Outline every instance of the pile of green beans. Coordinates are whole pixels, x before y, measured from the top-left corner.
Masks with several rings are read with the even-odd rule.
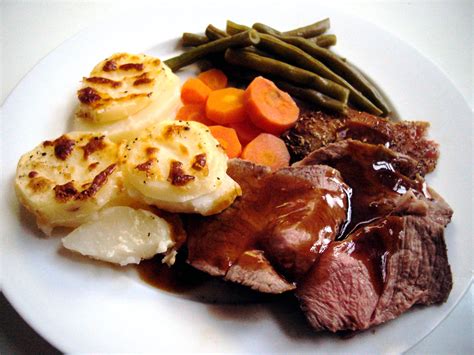
[[[204,35],[185,32],[182,36],[182,45],[192,48],[182,54],[164,61],[174,71],[204,58],[217,63],[225,71],[230,68],[230,72],[235,73],[239,70],[251,74],[246,76],[263,75],[272,78],[281,89],[302,100],[333,111],[344,113],[349,105],[375,115],[387,115],[389,111],[388,106],[380,92],[362,73],[344,59],[328,49],[338,41],[335,35],[325,33],[330,27],[330,22],[327,18],[307,26],[283,32],[261,23],[256,23],[250,27],[228,20],[224,31],[211,24],[207,26]],[[245,77],[245,73],[237,76]],[[221,65],[225,62],[225,69]]]

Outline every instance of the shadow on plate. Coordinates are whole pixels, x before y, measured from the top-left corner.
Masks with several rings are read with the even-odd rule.
[[[1,314],[0,319],[0,349],[2,353],[9,354],[60,354],[62,353],[45,340],[30,327],[21,317],[10,304],[2,293],[0,293],[0,310]]]

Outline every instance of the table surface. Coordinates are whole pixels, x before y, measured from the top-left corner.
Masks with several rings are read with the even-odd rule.
[[[449,77],[464,97],[472,109],[474,100],[473,83],[473,1],[386,1],[332,1],[331,6],[347,11],[356,16],[362,17],[388,31],[414,47],[431,60]],[[1,1],[0,7],[1,45],[0,102],[1,104],[28,71],[42,58],[68,38],[105,17],[120,16],[131,6],[129,1],[114,1],[111,7],[111,1],[74,2],[66,1],[53,2],[49,1]],[[472,285],[469,291],[447,319],[426,338],[408,352],[413,354],[428,353],[433,354],[437,353],[468,354],[474,353],[473,311],[474,288]],[[36,352],[53,353],[57,351],[30,328],[19,316],[0,293],[0,353],[27,353]],[[152,4],[148,1],[134,1],[133,8],[142,7],[147,10]],[[315,1],[311,1],[311,6],[315,6]]]

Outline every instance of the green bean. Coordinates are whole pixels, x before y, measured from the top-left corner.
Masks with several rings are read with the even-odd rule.
[[[234,35],[238,33],[250,30],[251,28],[247,26],[238,24],[229,20],[227,20],[226,27],[226,32],[231,35]]]
[[[321,93],[317,91],[312,89],[299,87],[286,82],[277,80],[278,81],[274,81],[277,87],[295,97],[305,101],[316,105],[336,112],[345,114],[348,108],[347,105],[340,101],[336,100]]]
[[[380,110],[358,91],[345,80],[333,72],[322,63],[301,49],[285,42],[273,36],[266,34],[260,34],[260,42],[257,47],[276,55],[277,57],[306,70],[310,71],[345,87],[350,91],[349,98],[350,102],[356,106],[367,111],[368,112],[376,115],[380,115],[383,112]]]
[[[253,28],[259,32],[262,33],[268,34],[274,36],[278,38],[283,37],[282,33],[279,31],[267,25],[260,23],[254,23],[252,27]]]
[[[222,38],[229,37],[230,35],[216,27],[211,24],[209,24],[206,29],[205,32],[206,35],[208,39],[212,41],[215,40]]]
[[[330,27],[330,22],[329,18],[327,18],[310,25],[299,28],[289,31],[283,32],[282,35],[289,36],[297,36],[305,38],[308,38],[320,35],[327,31]]]
[[[227,62],[231,64],[241,66],[255,70],[265,74],[270,74],[297,84],[309,86],[327,95],[346,103],[350,92],[342,86],[327,79],[321,77],[311,72],[280,61],[253,53],[249,51],[232,49],[230,48],[226,50],[224,57]]]
[[[175,57],[166,60],[165,64],[169,66],[173,72],[185,66],[193,63],[211,53],[222,52],[228,48],[233,47],[244,47],[256,44],[261,40],[258,34],[255,30],[250,30],[245,32],[237,34],[236,35],[220,39],[195,47]]]
[[[318,36],[306,39],[312,42],[321,47],[327,48],[331,46],[336,45],[337,41],[337,39],[336,35],[332,34],[325,34]]]
[[[293,36],[281,36],[275,35],[275,30],[266,25],[257,23],[252,27],[258,31],[258,32],[270,34],[275,36],[279,39],[300,48],[304,51],[322,62],[337,74],[344,78],[365,96],[373,102],[378,108],[382,110],[384,114],[388,114],[389,110],[385,100],[375,87],[359,72],[332,52],[324,48],[322,48],[304,38]]]
[[[209,42],[209,41],[208,37],[201,35],[192,33],[185,32],[182,36],[182,45],[185,47],[191,47],[201,45]]]

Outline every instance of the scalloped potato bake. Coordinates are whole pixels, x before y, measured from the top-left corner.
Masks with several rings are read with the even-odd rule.
[[[161,120],[173,118],[180,103],[179,95],[180,79],[159,59],[143,54],[116,53],[97,64],[88,77],[83,77],[81,89],[76,92],[80,103],[77,110],[74,125],[74,130],[87,131],[99,131],[107,133],[109,138],[117,142],[124,138],[128,138],[145,127]]]
[[[37,217],[38,226],[48,235],[55,226],[76,227],[82,223],[93,213],[105,206],[123,198],[125,194],[121,178],[121,173],[118,164],[118,145],[99,133],[71,132],[63,135],[53,141],[45,141],[21,157],[18,164],[15,185],[17,195],[21,203]]]
[[[121,161],[125,184],[129,192],[133,197],[171,212],[199,213],[203,215],[208,215],[217,213],[228,207],[241,192],[239,185],[226,174],[228,157],[217,140],[212,135],[207,127],[197,122],[189,121],[172,121],[166,120],[146,129],[139,135],[121,147]]]

